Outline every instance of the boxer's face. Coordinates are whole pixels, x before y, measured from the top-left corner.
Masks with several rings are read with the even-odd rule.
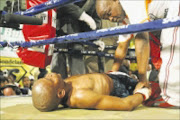
[[[54,87],[58,89],[59,88],[63,88],[64,87],[64,83],[62,79],[60,74],[52,73],[48,73],[45,77],[45,79],[47,79],[51,81],[52,83],[53,81]]]
[[[53,73],[49,73],[45,76],[45,80],[46,79],[51,82],[51,83],[55,89],[55,91],[54,91],[57,95],[59,99],[59,103],[61,104],[61,101],[65,95],[65,89],[64,91],[65,87],[64,89],[65,84],[63,80],[64,79],[62,79],[60,74]]]
[[[97,12],[100,18],[105,19],[107,19],[113,22],[121,22],[123,21],[125,17],[125,13],[123,9],[122,8],[121,4],[120,4],[119,0],[115,0],[115,1],[108,2],[104,4],[101,3],[105,1],[99,2],[98,3],[96,7],[97,11]]]

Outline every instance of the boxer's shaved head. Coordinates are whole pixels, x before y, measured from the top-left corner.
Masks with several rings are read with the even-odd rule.
[[[57,92],[52,82],[51,81],[44,78],[43,78],[41,79],[40,79],[34,83],[32,90],[32,99],[34,107],[41,111],[50,111],[56,109],[58,107],[60,100],[57,95],[56,92]]]

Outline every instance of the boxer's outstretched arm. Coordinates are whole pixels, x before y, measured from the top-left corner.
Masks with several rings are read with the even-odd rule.
[[[132,110],[143,102],[143,95],[139,94],[135,94],[131,96],[125,97],[127,98],[122,98],[106,95],[102,95],[98,94],[95,92],[88,90],[81,90],[77,92],[76,91],[76,95],[72,97],[71,102],[72,103],[70,107],[77,108],[87,108],[103,110],[115,110],[130,111]]]

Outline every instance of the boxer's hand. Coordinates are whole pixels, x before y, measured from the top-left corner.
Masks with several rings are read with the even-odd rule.
[[[144,82],[140,81],[136,86],[135,91],[134,89],[134,93],[138,90],[143,88],[144,87],[150,88],[150,85],[148,81],[145,82],[143,81]]]
[[[103,41],[99,40],[95,41],[92,42],[100,47],[97,48],[101,51],[103,51],[105,47],[105,43]]]
[[[144,102],[145,100],[146,102],[147,98],[148,100],[151,94],[151,88],[144,87],[144,88],[139,89],[133,94],[142,94],[144,98]]]
[[[85,12],[83,12],[79,18],[80,21],[83,21],[87,23],[88,26],[89,24],[89,26],[92,30],[96,30],[97,27],[95,22],[94,19]]]

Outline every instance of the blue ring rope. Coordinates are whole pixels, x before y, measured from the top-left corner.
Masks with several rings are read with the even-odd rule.
[[[102,37],[108,37],[123,34],[129,34],[148,31],[153,31],[167,28],[180,26],[180,17],[175,17],[173,18],[169,18],[161,19],[150,22],[148,22],[140,24],[134,24],[123,26],[119,26],[106,29],[102,29],[93,31],[80,33],[67,35],[53,38],[45,40],[42,40],[30,42],[23,42],[25,41],[19,42],[12,42],[6,43],[0,42],[1,46],[5,45],[14,46],[29,47],[43,45],[60,43],[64,43],[81,42],[85,42],[91,40],[98,39]]]
[[[30,8],[31,9],[28,9],[25,11],[16,12],[15,14],[25,15],[28,16],[32,16],[37,14],[48,10],[51,9],[58,7],[60,7],[66,5],[70,3],[73,3],[78,2],[83,0],[50,0],[48,1],[43,3]]]

